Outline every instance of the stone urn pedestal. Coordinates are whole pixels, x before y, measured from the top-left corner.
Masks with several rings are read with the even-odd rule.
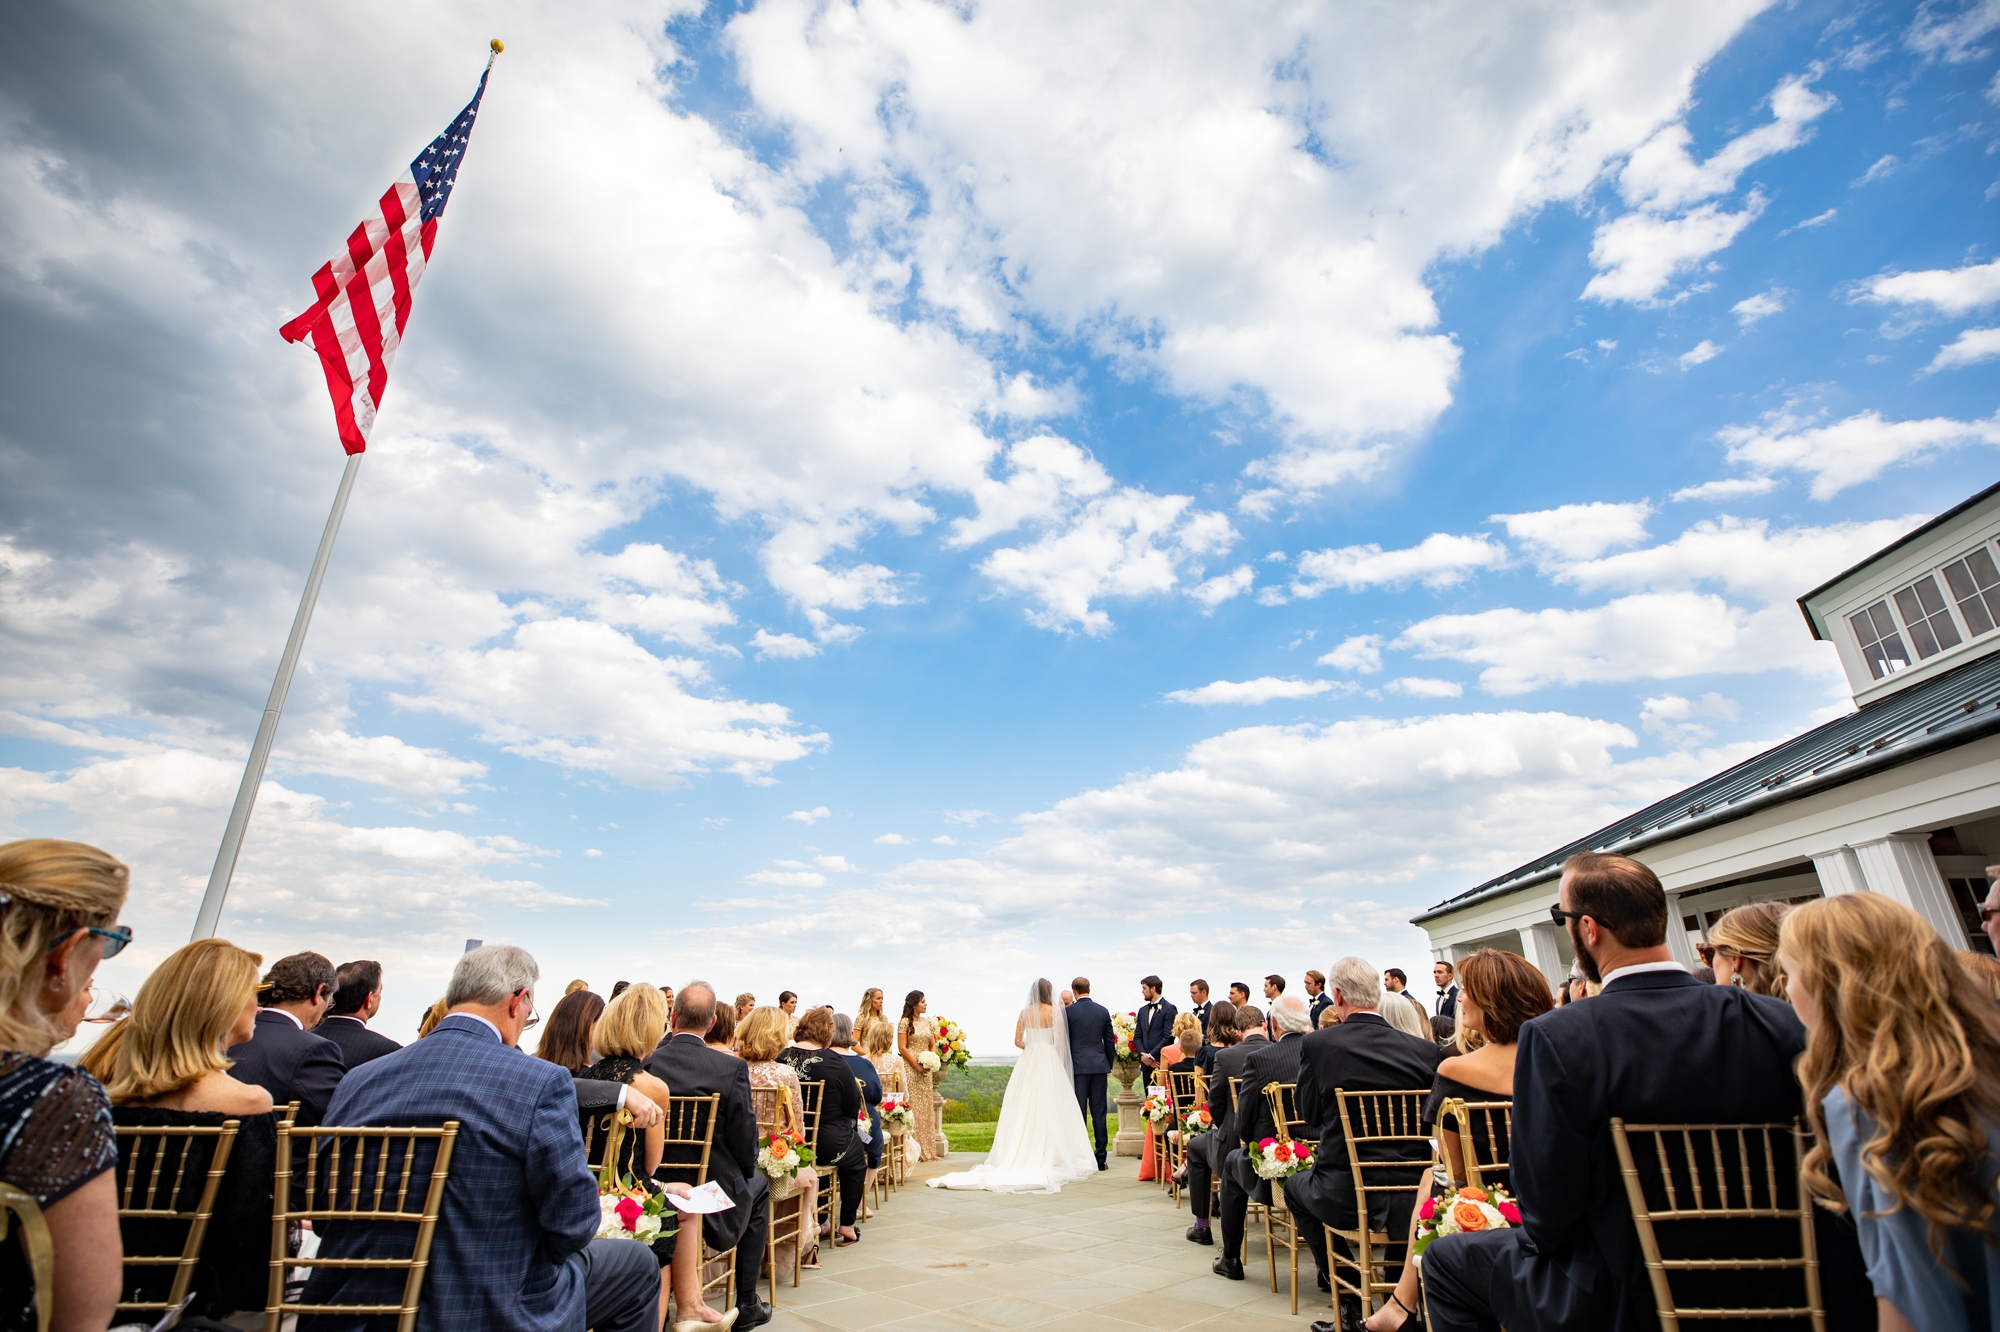
[[[1144,1154],[1145,1142],[1144,1123],[1141,1111],[1143,1096],[1133,1089],[1140,1078],[1141,1068],[1136,1062],[1120,1061],[1114,1065],[1114,1075],[1121,1087],[1115,1098],[1119,1128],[1113,1147],[1114,1155],[1139,1157]]]

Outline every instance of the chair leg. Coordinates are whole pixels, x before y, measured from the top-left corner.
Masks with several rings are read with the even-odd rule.
[[[1275,1246],[1271,1208],[1265,1208],[1263,1217],[1266,1240],[1267,1262],[1270,1289],[1273,1294],[1277,1292],[1276,1277]]]

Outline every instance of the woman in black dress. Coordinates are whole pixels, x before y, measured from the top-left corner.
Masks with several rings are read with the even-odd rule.
[[[840,1054],[829,1049],[834,1036],[834,1014],[817,1007],[800,1016],[793,1043],[780,1057],[797,1072],[802,1084],[809,1081],[821,1083],[817,1141],[814,1145],[816,1163],[832,1165],[838,1175],[840,1212],[835,1246],[842,1247],[858,1242],[855,1220],[862,1197],[867,1165],[866,1147],[857,1126],[864,1102],[855,1071]]]
[[[882,1086],[879,1073],[870,1059],[854,1050],[854,1022],[843,1014],[835,1014],[832,1045],[849,1065],[861,1087],[870,1122],[870,1133],[863,1141],[866,1167],[861,1188],[862,1204],[858,1215],[863,1221],[874,1213],[866,1205],[882,1163],[885,1139],[881,1118]]]

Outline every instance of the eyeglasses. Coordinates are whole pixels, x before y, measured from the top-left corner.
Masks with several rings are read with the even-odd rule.
[[[89,1024],[112,1024],[129,1015],[132,1005],[130,999],[120,993],[93,985],[88,991],[89,999],[83,1022]]]
[[[539,1015],[534,1012],[533,1005],[531,998],[530,1015],[524,1023],[522,1028],[524,1032],[536,1026],[540,1020]],[[530,992],[524,988],[513,992],[515,997]]]
[[[50,945],[48,951],[53,953],[77,933],[84,933],[99,936],[105,940],[100,957],[107,959],[114,957],[132,941],[133,933],[130,926],[121,925],[108,929],[97,927],[81,927],[62,933]]]
[[[1977,909],[1979,919],[1982,925],[1990,921],[1996,916],[2000,916],[2000,906],[1979,905]]]
[[[1550,905],[1549,912],[1552,920],[1559,927],[1563,927],[1566,921],[1573,920],[1580,921],[1585,918],[1586,913],[1567,911],[1561,908],[1559,903]]]

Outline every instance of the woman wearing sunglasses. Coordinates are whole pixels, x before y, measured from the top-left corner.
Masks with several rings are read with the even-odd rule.
[[[1765,902],[1738,907],[1726,913],[1709,931],[1708,940],[1697,948],[1704,962],[1714,969],[1717,984],[1736,985],[1756,993],[1780,999],[1787,998],[1785,973],[1776,960],[1780,928],[1788,908],[1783,902]]]
[[[40,1206],[54,1244],[53,1289],[39,1292],[18,1243],[0,1244],[0,1329],[36,1328],[36,1300],[53,1307],[52,1329],[104,1329],[114,1313],[120,1289],[123,1257],[113,1171],[117,1159],[110,1108],[104,1088],[88,1074],[45,1057],[73,1036],[91,1001],[91,981],[99,963],[129,943],[130,930],[115,924],[128,892],[128,867],[96,848],[69,841],[30,839],[0,844],[0,1180],[24,1191]]]

